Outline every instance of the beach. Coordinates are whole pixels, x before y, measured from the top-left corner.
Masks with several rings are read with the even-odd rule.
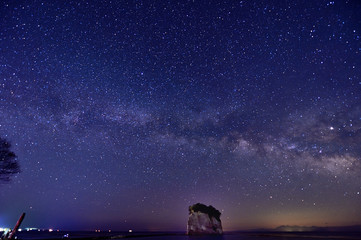
[[[297,240],[306,239],[310,240],[323,239],[348,239],[352,240],[361,239],[361,232],[354,233],[342,232],[267,232],[229,232],[219,236],[212,235],[204,236],[189,236],[181,232],[142,232],[138,233],[120,232],[103,232],[77,231],[71,231],[67,232],[63,231],[57,232],[31,232],[19,232],[17,235],[18,239],[30,240],[40,239],[38,240],[55,239],[91,239],[95,240],[108,239],[127,239],[142,240],[140,239],[149,240],[259,240],[263,239],[272,240]],[[67,233],[68,238],[64,237]]]

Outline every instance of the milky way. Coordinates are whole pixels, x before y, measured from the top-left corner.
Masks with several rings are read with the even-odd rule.
[[[134,230],[185,230],[188,206],[197,202],[210,204],[221,210],[225,231],[283,225],[313,225],[324,226],[361,224],[361,54],[361,4],[357,1],[285,1],[281,3],[265,1],[236,1],[207,3],[203,1],[154,2],[148,1],[2,1],[0,11],[0,136],[11,142],[22,172],[12,177],[11,182],[1,184],[0,227],[13,224],[22,211],[28,213],[23,225],[30,227],[91,230],[95,229]]]

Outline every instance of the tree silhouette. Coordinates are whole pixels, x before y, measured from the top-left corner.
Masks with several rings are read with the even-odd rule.
[[[3,182],[9,182],[10,180],[10,176],[12,175],[20,172],[20,169],[18,164],[16,160],[17,156],[16,157],[15,153],[10,150],[11,146],[11,144],[5,139],[0,137],[0,183]]]
[[[221,212],[216,209],[211,205],[207,206],[203,204],[199,203],[197,203],[189,207],[189,213],[194,212],[200,212],[205,213],[209,215],[209,217],[215,217],[219,222],[220,220],[220,218]]]

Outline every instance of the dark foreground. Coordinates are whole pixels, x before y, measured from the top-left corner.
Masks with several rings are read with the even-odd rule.
[[[361,239],[361,232],[354,233],[340,232],[319,232],[287,233],[283,232],[277,233],[272,232],[268,233],[264,232],[247,232],[227,233],[221,236],[188,236],[183,233],[168,232],[146,233],[136,233],[114,232],[109,233],[105,232],[104,233],[86,232],[51,232],[53,233],[45,232],[21,232],[17,234],[17,239],[29,240],[32,239],[46,240],[47,239],[51,240],[58,239],[75,239],[80,240],[85,239],[101,240],[112,239],[128,239],[128,238],[136,240],[258,240],[262,239],[271,240],[299,240],[342,239],[348,239],[352,240]]]

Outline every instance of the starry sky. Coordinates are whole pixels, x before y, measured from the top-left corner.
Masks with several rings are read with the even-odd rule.
[[[216,207],[222,212],[221,219],[225,230],[237,230],[285,225],[336,226],[361,224],[361,2],[356,0],[338,1],[185,1],[127,1],[53,0],[9,1],[0,3],[0,136],[11,142],[22,172],[11,177],[11,183],[0,183],[0,226],[12,227],[22,212],[27,213],[22,227],[56,228],[75,230],[111,229],[116,230],[185,231],[189,205],[199,202]]]

